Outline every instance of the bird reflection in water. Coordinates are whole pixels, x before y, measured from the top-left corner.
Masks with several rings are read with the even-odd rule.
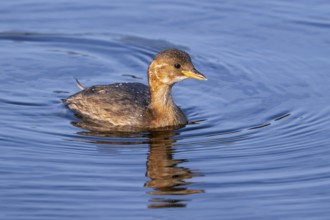
[[[149,179],[144,185],[145,187],[153,189],[147,193],[154,196],[150,201],[148,208],[160,208],[181,207],[185,207],[190,200],[182,199],[182,195],[196,194],[205,192],[201,189],[190,189],[188,188],[193,182],[187,180],[202,175],[199,171],[191,170],[181,165],[189,161],[185,159],[174,159],[175,150],[173,144],[177,141],[173,138],[179,135],[178,131],[170,131],[155,131],[148,133],[139,133],[97,132],[89,131],[79,132],[79,134],[88,136],[105,137],[99,140],[95,139],[91,142],[99,144],[112,144],[116,145],[120,144],[124,145],[149,144],[149,151],[146,164],[146,175]],[[107,139],[109,138],[116,138],[115,140]],[[117,138],[124,138],[119,141]]]
[[[196,189],[189,189],[188,185],[192,183],[185,180],[198,176],[203,176],[198,171],[194,171],[178,165],[188,161],[184,159],[173,159],[174,152],[173,151],[173,143],[176,143],[172,136],[179,135],[169,131],[153,132],[150,137],[149,153],[147,161],[147,169],[146,176],[151,179],[144,184],[147,187],[155,189],[147,193],[154,195],[160,196],[171,195],[185,195],[198,193],[202,193],[204,190]],[[163,198],[151,199],[152,204],[148,208],[177,207],[186,207],[185,200],[169,199]]]

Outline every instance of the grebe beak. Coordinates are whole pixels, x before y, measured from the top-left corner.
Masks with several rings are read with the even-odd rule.
[[[195,79],[200,80],[207,80],[207,78],[201,73],[194,68],[193,70],[189,71],[182,70],[182,72],[186,77]]]

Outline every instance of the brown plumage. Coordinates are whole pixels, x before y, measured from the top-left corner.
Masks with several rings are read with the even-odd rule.
[[[206,80],[205,76],[197,71],[192,64],[190,56],[186,52],[176,49],[170,49],[159,52],[149,66],[148,71],[148,79],[149,87],[140,83],[118,83],[107,85],[93,86],[86,89],[78,83],[79,88],[83,90],[67,98],[64,102],[68,108],[74,111],[82,120],[97,124],[103,127],[107,127],[109,131],[114,130],[128,131],[137,130],[150,130],[168,127],[177,127],[187,124],[187,118],[179,107],[174,102],[171,93],[171,89],[175,83],[187,78],[192,78],[200,80]]]

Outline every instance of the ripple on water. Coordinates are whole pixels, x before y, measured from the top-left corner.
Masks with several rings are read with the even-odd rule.
[[[307,81],[304,77],[288,76],[295,64],[288,64],[285,60],[267,52],[248,51],[243,55],[234,50],[222,52],[220,60],[212,53],[208,58],[195,56],[196,52],[192,51],[193,59],[199,68],[210,80],[205,84],[193,81],[184,82],[173,89],[176,100],[188,115],[190,122],[186,127],[174,131],[129,133],[107,132],[94,132],[75,127],[72,123],[78,120],[62,105],[60,100],[75,92],[73,75],[87,85],[121,82],[146,82],[146,67],[157,51],[166,47],[182,47],[163,41],[126,36],[60,35],[7,33],[0,35],[0,45],[4,46],[9,55],[0,62],[5,67],[1,76],[5,83],[1,89],[0,107],[1,122],[7,127],[2,131],[1,140],[7,150],[16,153],[1,161],[8,169],[0,172],[16,172],[20,174],[6,179],[18,181],[15,186],[9,187],[5,198],[22,198],[26,209],[49,202],[48,196],[54,197],[51,206],[63,209],[79,199],[86,206],[93,200],[97,205],[101,199],[113,205],[123,201],[129,205],[147,203],[148,208],[185,207],[195,199],[203,199],[205,193],[212,204],[217,204],[221,197],[230,206],[235,201],[239,201],[239,205],[245,205],[249,199],[257,203],[265,198],[271,199],[278,208],[300,201],[299,192],[307,190],[312,197],[329,184],[328,140],[330,107],[324,107],[313,90],[306,99],[304,91]],[[271,70],[269,57],[281,67]],[[20,68],[12,68],[9,64],[15,60]],[[62,199],[55,196],[55,190],[61,191]],[[16,168],[14,163],[24,163],[24,167]],[[41,177],[45,180],[41,184],[35,180]],[[284,81],[293,86],[282,86]],[[27,170],[36,170],[30,176]],[[32,198],[32,205],[27,203]]]

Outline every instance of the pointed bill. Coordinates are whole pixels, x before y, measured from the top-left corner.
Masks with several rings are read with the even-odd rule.
[[[195,69],[191,70],[193,71],[187,71],[183,70],[182,72],[186,77],[195,79],[200,80],[207,80],[207,79],[203,74],[199,72]]]

